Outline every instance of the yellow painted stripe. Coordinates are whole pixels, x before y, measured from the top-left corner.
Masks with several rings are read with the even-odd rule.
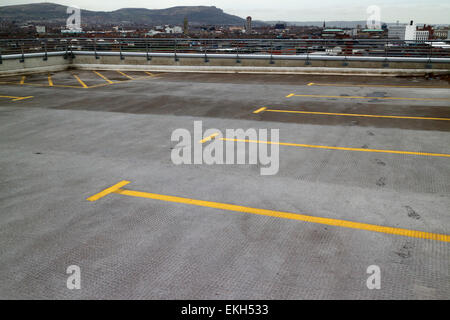
[[[199,141],[199,143],[204,143],[211,140],[215,137],[219,135],[218,133],[215,133]]]
[[[22,76],[20,82],[20,83],[22,86],[25,82],[26,76]]]
[[[48,84],[34,83],[25,83],[22,85],[30,86],[47,87],[48,87]],[[53,87],[57,87],[72,88],[80,88],[80,86],[63,85],[59,85],[53,84],[52,88]],[[19,82],[8,82],[2,81],[4,82],[0,82],[0,84],[12,84],[17,85],[21,83]]]
[[[78,75],[73,74],[73,75],[77,81],[81,84],[83,88],[88,88],[88,86],[80,79]]]
[[[263,107],[253,112],[255,114],[257,114],[261,112],[266,110],[268,108],[265,107]]]
[[[114,83],[105,83],[94,85],[89,86],[88,88],[91,89],[89,88],[94,88],[107,86],[118,83],[116,82],[112,82]]]
[[[0,95],[0,98],[3,98],[12,99],[12,101],[19,101],[21,100],[33,98],[33,96],[20,97],[14,96],[10,96]]]
[[[112,82],[114,81],[109,80],[109,79],[99,72],[95,71],[93,71],[93,72],[102,78],[110,84],[114,83]]]
[[[450,87],[436,86],[417,86],[397,85],[387,85],[367,84],[337,84],[317,83],[309,83],[308,86],[324,86],[345,87],[382,87],[403,88],[421,88],[425,89],[430,88],[446,89],[450,88]]]
[[[253,113],[257,113],[263,111],[263,110],[267,112],[286,113],[304,114],[325,115],[342,116],[361,117],[382,118],[405,119],[431,120],[443,120],[450,121],[450,118],[444,118],[424,117],[402,116],[375,115],[363,114],[341,113],[318,112],[302,111],[292,110],[288,110],[270,109],[262,108],[256,111]]]
[[[321,95],[307,95],[291,94],[286,97],[289,98],[294,96],[297,97],[304,97],[323,98],[327,98],[348,99],[373,99],[394,100],[408,100],[427,101],[449,101],[450,99],[450,98],[418,98],[396,97],[375,97],[353,96],[343,96]]]
[[[286,98],[290,98],[296,95],[292,93],[288,95],[287,94]]]
[[[423,156],[444,157],[450,157],[450,154],[429,153],[421,152],[400,151],[394,150],[367,149],[361,148],[336,147],[331,146],[313,145],[292,143],[274,142],[257,140],[235,139],[224,138],[220,138],[221,140],[226,141],[244,142],[249,143],[272,144],[276,144],[284,146],[289,146],[309,148],[325,149],[334,150],[351,151],[370,152],[383,153],[398,154],[419,155]]]
[[[118,73],[130,79],[131,80],[135,79],[134,78],[126,74],[125,73],[118,70],[116,70]]]
[[[27,99],[33,98],[33,96],[28,96],[24,97],[19,97],[12,100],[13,101],[19,101]]]
[[[113,192],[117,194],[135,197],[164,201],[217,209],[273,217],[301,221],[325,225],[369,231],[402,236],[439,241],[446,242],[450,242],[450,236],[448,235],[425,232],[399,228],[382,226],[344,220],[310,216],[301,214],[263,209],[249,207],[223,203],[199,200],[151,193],[128,190],[118,188]]]
[[[118,183],[88,198],[86,199],[91,202],[96,201],[105,196],[114,192],[124,186],[130,183],[129,181],[122,181]]]
[[[53,81],[50,74],[48,74],[48,84],[49,86],[53,86]]]

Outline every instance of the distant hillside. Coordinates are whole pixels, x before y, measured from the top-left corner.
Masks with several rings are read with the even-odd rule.
[[[125,25],[141,24],[148,25],[158,25],[163,24],[182,25],[185,17],[187,18],[190,24],[227,25],[243,25],[245,20],[237,16],[226,14],[220,9],[213,6],[180,6],[164,9],[126,8],[110,12],[81,10],[81,16],[82,24],[102,24]],[[33,4],[6,6],[0,7],[0,20],[5,21],[15,21],[16,23],[37,22],[59,23],[64,24],[68,16],[66,13],[66,6],[50,3]]]

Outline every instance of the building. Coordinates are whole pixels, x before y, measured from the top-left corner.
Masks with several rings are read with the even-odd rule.
[[[183,33],[183,28],[182,28],[178,26],[171,27],[167,26],[165,28],[165,33],[168,34],[179,34]]]
[[[252,32],[252,17],[250,16],[249,15],[246,19],[246,21],[245,30],[247,34],[251,34]]]
[[[343,29],[324,29],[322,32],[322,37],[325,38],[342,38],[345,34]]]
[[[444,40],[445,39],[449,39],[449,29],[437,29],[435,30],[434,31],[434,36],[436,39],[440,39]]]
[[[430,35],[428,30],[416,30],[416,35],[415,40],[419,42],[423,42],[429,40]]]
[[[39,34],[45,34],[46,32],[46,27],[44,26],[36,26],[36,32]]]
[[[388,38],[391,39],[397,39],[402,40],[415,41],[416,39],[416,26],[413,21],[409,21],[411,22],[408,24],[400,24],[397,22],[396,24],[388,26]]]

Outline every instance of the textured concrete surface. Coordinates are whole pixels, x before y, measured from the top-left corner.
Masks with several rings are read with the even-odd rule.
[[[89,88],[49,87],[47,74],[27,77],[24,85],[15,84],[20,78],[7,78],[0,86],[0,96],[34,96],[22,102],[0,97],[0,297],[7,299],[27,298],[62,299],[88,298],[165,299],[448,299],[450,295],[450,243],[344,228],[112,194],[94,202],[87,202],[86,198],[122,180],[132,181],[128,189],[176,196],[450,235],[450,158],[286,147],[280,147],[280,172],[274,176],[260,176],[258,165],[173,165],[169,156],[176,143],[170,141],[171,132],[178,128],[193,129],[193,120],[203,120],[203,128],[280,128],[280,141],[318,145],[427,152],[450,154],[450,121],[342,118],[319,115],[252,113],[262,106],[300,110],[450,118],[450,91],[443,80],[330,77],[164,74],[133,81],[113,71],[104,71],[103,76],[121,83]],[[440,100],[396,100],[294,97],[286,98],[289,93],[305,94],[431,98]],[[370,290],[366,287],[367,267],[377,264],[381,269],[381,290]],[[68,290],[66,268],[70,265],[81,266],[81,290]],[[51,76],[55,85],[80,85],[69,71]],[[106,81],[89,71],[77,71],[77,75],[90,87]],[[379,85],[413,86],[426,88],[384,87]],[[324,86],[306,85],[310,82],[328,84]],[[143,74],[126,73],[136,78]]]

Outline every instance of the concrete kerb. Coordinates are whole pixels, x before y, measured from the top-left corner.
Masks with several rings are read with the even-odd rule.
[[[197,59],[188,59],[185,64],[170,62],[166,61],[167,58],[161,58],[159,62],[151,61],[142,61],[138,58],[131,58],[115,62],[116,57],[107,57],[94,64],[90,57],[80,55],[74,59],[70,58],[65,59],[61,56],[51,56],[46,61],[39,57],[27,57],[24,62],[19,62],[19,59],[10,59],[4,60],[2,65],[0,65],[0,76],[7,76],[38,73],[63,71],[69,69],[92,70],[110,70],[133,71],[166,72],[216,73],[223,73],[296,74],[309,74],[318,75],[322,74],[333,75],[376,76],[423,76],[429,74],[450,74],[450,68],[439,68],[431,69],[419,68],[415,65],[410,65],[409,68],[382,68],[374,67],[367,61],[368,66],[364,67],[365,62],[358,62],[358,67],[314,66],[283,65],[277,66],[261,66],[260,61],[249,59],[246,63],[234,66],[228,58],[226,65],[220,65],[221,59],[212,64],[206,65],[197,61]]]

